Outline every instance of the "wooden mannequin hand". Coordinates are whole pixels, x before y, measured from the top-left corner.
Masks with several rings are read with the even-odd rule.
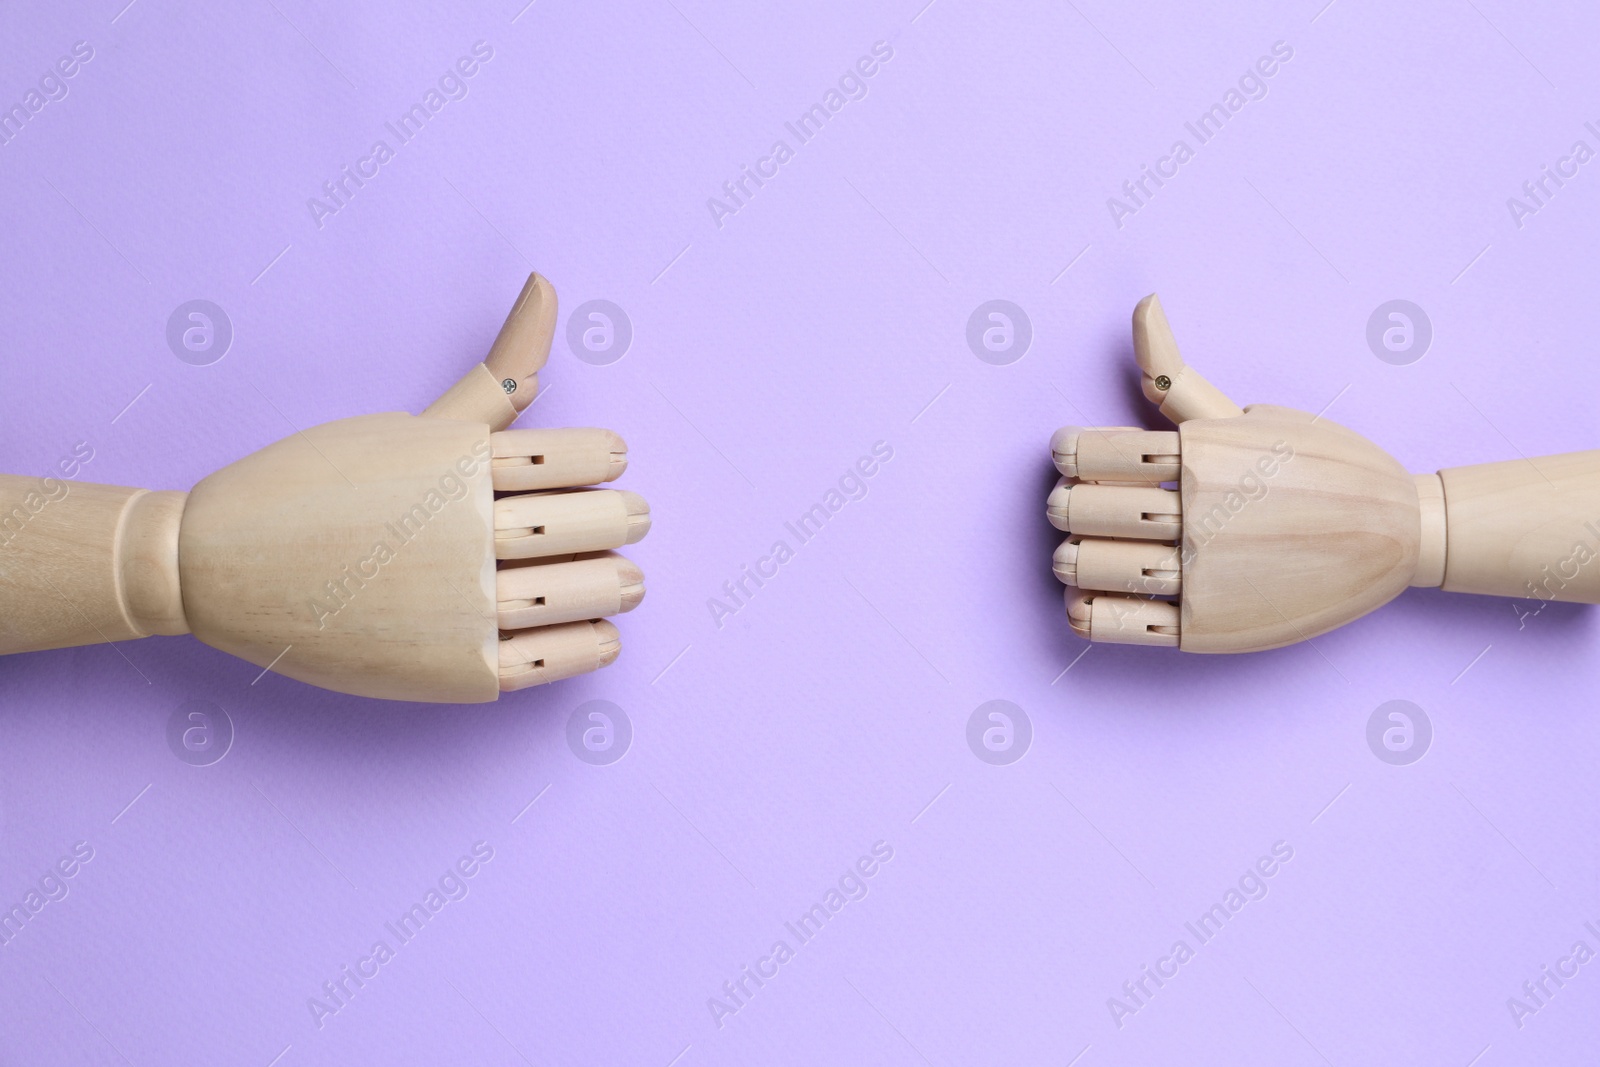
[[[1324,418],[1265,404],[1241,409],[1184,362],[1154,293],[1135,308],[1132,331],[1145,394],[1179,428],[1175,431],[1062,428],[1052,439],[1052,459],[1063,476],[1046,503],[1049,522],[1072,535],[1054,552],[1054,574],[1067,585],[1066,610],[1074,632],[1093,641],[1172,646],[1199,653],[1266,650],[1314,637],[1382,606],[1410,585],[1486,594],[1600,604],[1600,450],[1410,475],[1380,447]]]
[[[491,701],[501,693],[586,672],[613,662],[620,648],[618,630],[603,617],[632,609],[643,597],[643,575],[634,564],[607,551],[640,540],[649,529],[648,507],[636,493],[578,488],[615,479],[626,467],[626,448],[616,433],[597,429],[505,430],[535,396],[558,318],[555,292],[545,279],[531,274],[488,356],[419,417],[398,413],[358,416],[306,429],[219,470],[186,494],[62,482],[60,497],[39,498],[36,480],[0,476],[0,654],[188,631],[205,642],[279,673],[337,691],[381,698],[452,702]]]

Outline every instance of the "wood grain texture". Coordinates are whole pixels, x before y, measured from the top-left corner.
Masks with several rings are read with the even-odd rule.
[[[519,411],[505,392],[500,381],[485,364],[480,363],[470,369],[438,399],[422,412],[425,417],[469,421],[479,421],[496,425],[507,425],[517,417]]]
[[[46,478],[0,475],[0,655],[187,632],[177,597],[176,538],[184,494]]]
[[[1442,470],[1446,523],[1446,556],[1443,586],[1446,591],[1600,604],[1600,449]]]
[[[1181,424],[1183,530],[1182,551],[1181,646],[1185,651],[1222,653],[1270,649],[1314,637],[1372,611],[1408,587],[1416,571],[1421,531],[1414,478],[1381,449],[1349,429],[1292,409],[1255,405],[1238,418],[1192,420]]]
[[[190,492],[180,535],[180,568],[186,615],[197,638],[260,666],[324,688],[365,696],[418,701],[475,702],[494,700],[499,693],[490,430],[482,423],[379,413],[316,426],[252,454],[204,479]]]
[[[636,564],[614,553],[600,553],[588,558],[546,562],[534,560],[502,567],[497,573],[498,625],[501,630],[514,630],[596,619],[634,609],[644,597],[643,572]]]
[[[1243,412],[1231,399],[1184,361],[1157,294],[1151,292],[1136,305],[1132,318],[1132,331],[1135,356],[1142,372],[1141,387],[1147,399],[1158,405],[1162,414],[1178,423],[1193,419],[1217,419],[1240,416]]]
[[[620,477],[627,467],[627,448],[621,436],[613,431],[598,428],[507,429],[492,434],[494,489],[499,492],[540,490],[600,484]]]

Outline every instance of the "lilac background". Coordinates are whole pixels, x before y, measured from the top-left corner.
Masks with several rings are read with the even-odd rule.
[[[484,352],[528,269],[547,273],[568,310],[600,297],[626,308],[636,337],[620,363],[589,366],[559,337],[529,424],[611,426],[624,433],[656,530],[634,550],[651,588],[610,670],[484,706],[384,705],[307,688],[179,637],[10,658],[0,664],[0,904],[10,906],[80,839],[96,856],[0,953],[0,1061],[8,1063],[931,1063],[1589,1063],[1600,1028],[1600,963],[1590,963],[1519,1031],[1505,1002],[1600,922],[1593,611],[1412,591],[1377,615],[1306,645],[1237,659],[1083,645],[1067,633],[1043,510],[1049,432],[1062,423],[1155,421],[1133,387],[1127,314],[1158,287],[1187,356],[1233,396],[1317,410],[1381,442],[1414,471],[1594,446],[1596,162],[1518,230],[1505,202],[1600,119],[1591,6],[1480,1],[1188,4],[819,3],[776,8],[705,1],[319,5],[297,0],[98,2],[8,9],[0,45],[0,99],[9,105],[79,39],[96,55],[0,155],[2,469],[40,474],[82,439],[95,449],[86,479],[176,489],[296,428],[371,410],[420,409]],[[495,58],[345,209],[316,228],[305,203],[480,38]],[[1295,51],[1268,88],[1119,231],[1105,202],[1280,39]],[[895,52],[870,85],[720,230],[705,204],[880,39]],[[306,1005],[478,840],[495,850],[469,887],[319,1030]],[[880,439],[895,459],[720,631],[706,604]],[[1121,1030],[1106,1005],[1280,839],[1295,858]],[[879,839],[895,857],[720,1030],[706,1005]],[[225,307],[237,336],[222,362],[193,368],[166,348],[168,313],[195,296]],[[588,699],[614,700],[633,721],[632,751],[611,767],[582,764],[565,743],[567,716]],[[963,339],[968,314],[997,296],[1026,309],[1036,338],[1013,366],[980,363]],[[1436,338],[1420,363],[1391,367],[1367,349],[1368,314],[1396,296],[1425,308]],[[197,698],[226,708],[238,737],[215,766],[180,763],[164,739],[173,710]],[[1396,697],[1424,707],[1436,734],[1420,763],[1390,767],[1367,748],[1368,715]],[[1031,717],[1033,748],[1011,767],[980,763],[964,740],[972,710],[1000,697]]]

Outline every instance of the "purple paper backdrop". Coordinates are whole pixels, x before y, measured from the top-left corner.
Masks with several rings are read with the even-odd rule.
[[[1137,298],[1159,288],[1186,355],[1233,396],[1319,411],[1381,442],[1414,471],[1595,446],[1597,196],[1600,101],[1591,6],[1478,0],[1185,4],[820,3],[779,8],[700,1],[320,5],[300,0],[100,0],[5,12],[0,103],[25,109],[3,129],[0,470],[42,474],[82,442],[85,480],[177,489],[297,428],[366,411],[419,410],[483,353],[530,268],[553,279],[566,312],[530,425],[610,425],[623,433],[656,530],[632,551],[650,582],[612,669],[484,706],[391,705],[320,692],[178,637],[17,657],[0,662],[0,907],[22,906],[0,950],[0,1061],[19,1064],[708,1064],[1585,1063],[1600,1033],[1600,900],[1594,612],[1412,590],[1377,615],[1305,645],[1239,659],[1079,643],[1067,633],[1044,514],[1050,432],[1061,423],[1158,423],[1136,392],[1127,319]],[[571,718],[589,700],[614,702],[632,728],[625,759],[597,766],[568,741]],[[179,360],[167,340],[168,316],[190,299],[214,301],[232,325],[231,346]],[[966,340],[970,315],[997,298],[1026,313],[1031,345],[982,359]],[[1395,298],[1423,309],[1432,342],[1381,360],[1367,341],[1369,316]],[[569,314],[596,299],[624,310],[632,343],[595,353],[568,339]],[[978,759],[968,725],[991,699],[1015,704],[1009,765]],[[1369,745],[1369,719],[1391,699],[1414,702],[1410,749]],[[851,498],[804,544],[786,528],[842,482]],[[723,592],[783,540],[793,555],[739,603]],[[210,751],[168,742],[198,706]],[[387,127],[420,103],[428,122],[404,143]],[[1228,121],[1203,140],[1187,126],[1220,102]],[[828,121],[804,140],[787,127],[820,103]],[[845,477],[876,446],[893,455],[859,483]],[[1203,939],[1188,927],[1220,902],[1228,922]],[[390,926],[418,903],[429,920],[403,940]],[[789,929],[818,903],[820,931]]]

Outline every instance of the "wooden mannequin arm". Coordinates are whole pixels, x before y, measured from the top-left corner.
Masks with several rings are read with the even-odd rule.
[[[420,417],[397,413],[356,416],[308,428],[216,470],[185,494],[0,474],[0,655],[182,633],[288,678],[357,696],[447,703],[478,702],[607,666],[620,651],[620,632],[606,617],[634,609],[644,596],[642,570],[611,550],[639,541],[651,527],[647,503],[635,493],[601,488],[627,467],[627,448],[618,434],[596,428],[503,431],[535,397],[557,323],[557,298],[547,279],[531,273],[488,355]]]
[[[178,532],[187,494],[0,474],[0,654],[39,650],[188,632],[179,591]]]
[[[1045,502],[1048,521],[1069,536],[1055,550],[1051,567],[1067,588],[1066,609],[1073,632],[1092,641],[1174,647],[1190,653],[1234,653],[1273,649],[1315,637],[1377,609],[1410,586],[1507,597],[1600,604],[1600,450],[1448,469],[1413,477],[1381,447],[1319,415],[1261,403],[1240,409],[1184,362],[1158,299],[1152,293],[1134,311],[1133,342],[1146,396],[1177,424],[1177,433],[1122,427],[1062,427],[1051,440],[1051,458],[1062,477]]]
[[[1424,497],[1424,538],[1429,535],[1428,479],[1436,479],[1442,490],[1443,579],[1416,583],[1442,586],[1447,591],[1584,603],[1600,603],[1600,449],[1441,470],[1438,475],[1418,477],[1419,497]]]

